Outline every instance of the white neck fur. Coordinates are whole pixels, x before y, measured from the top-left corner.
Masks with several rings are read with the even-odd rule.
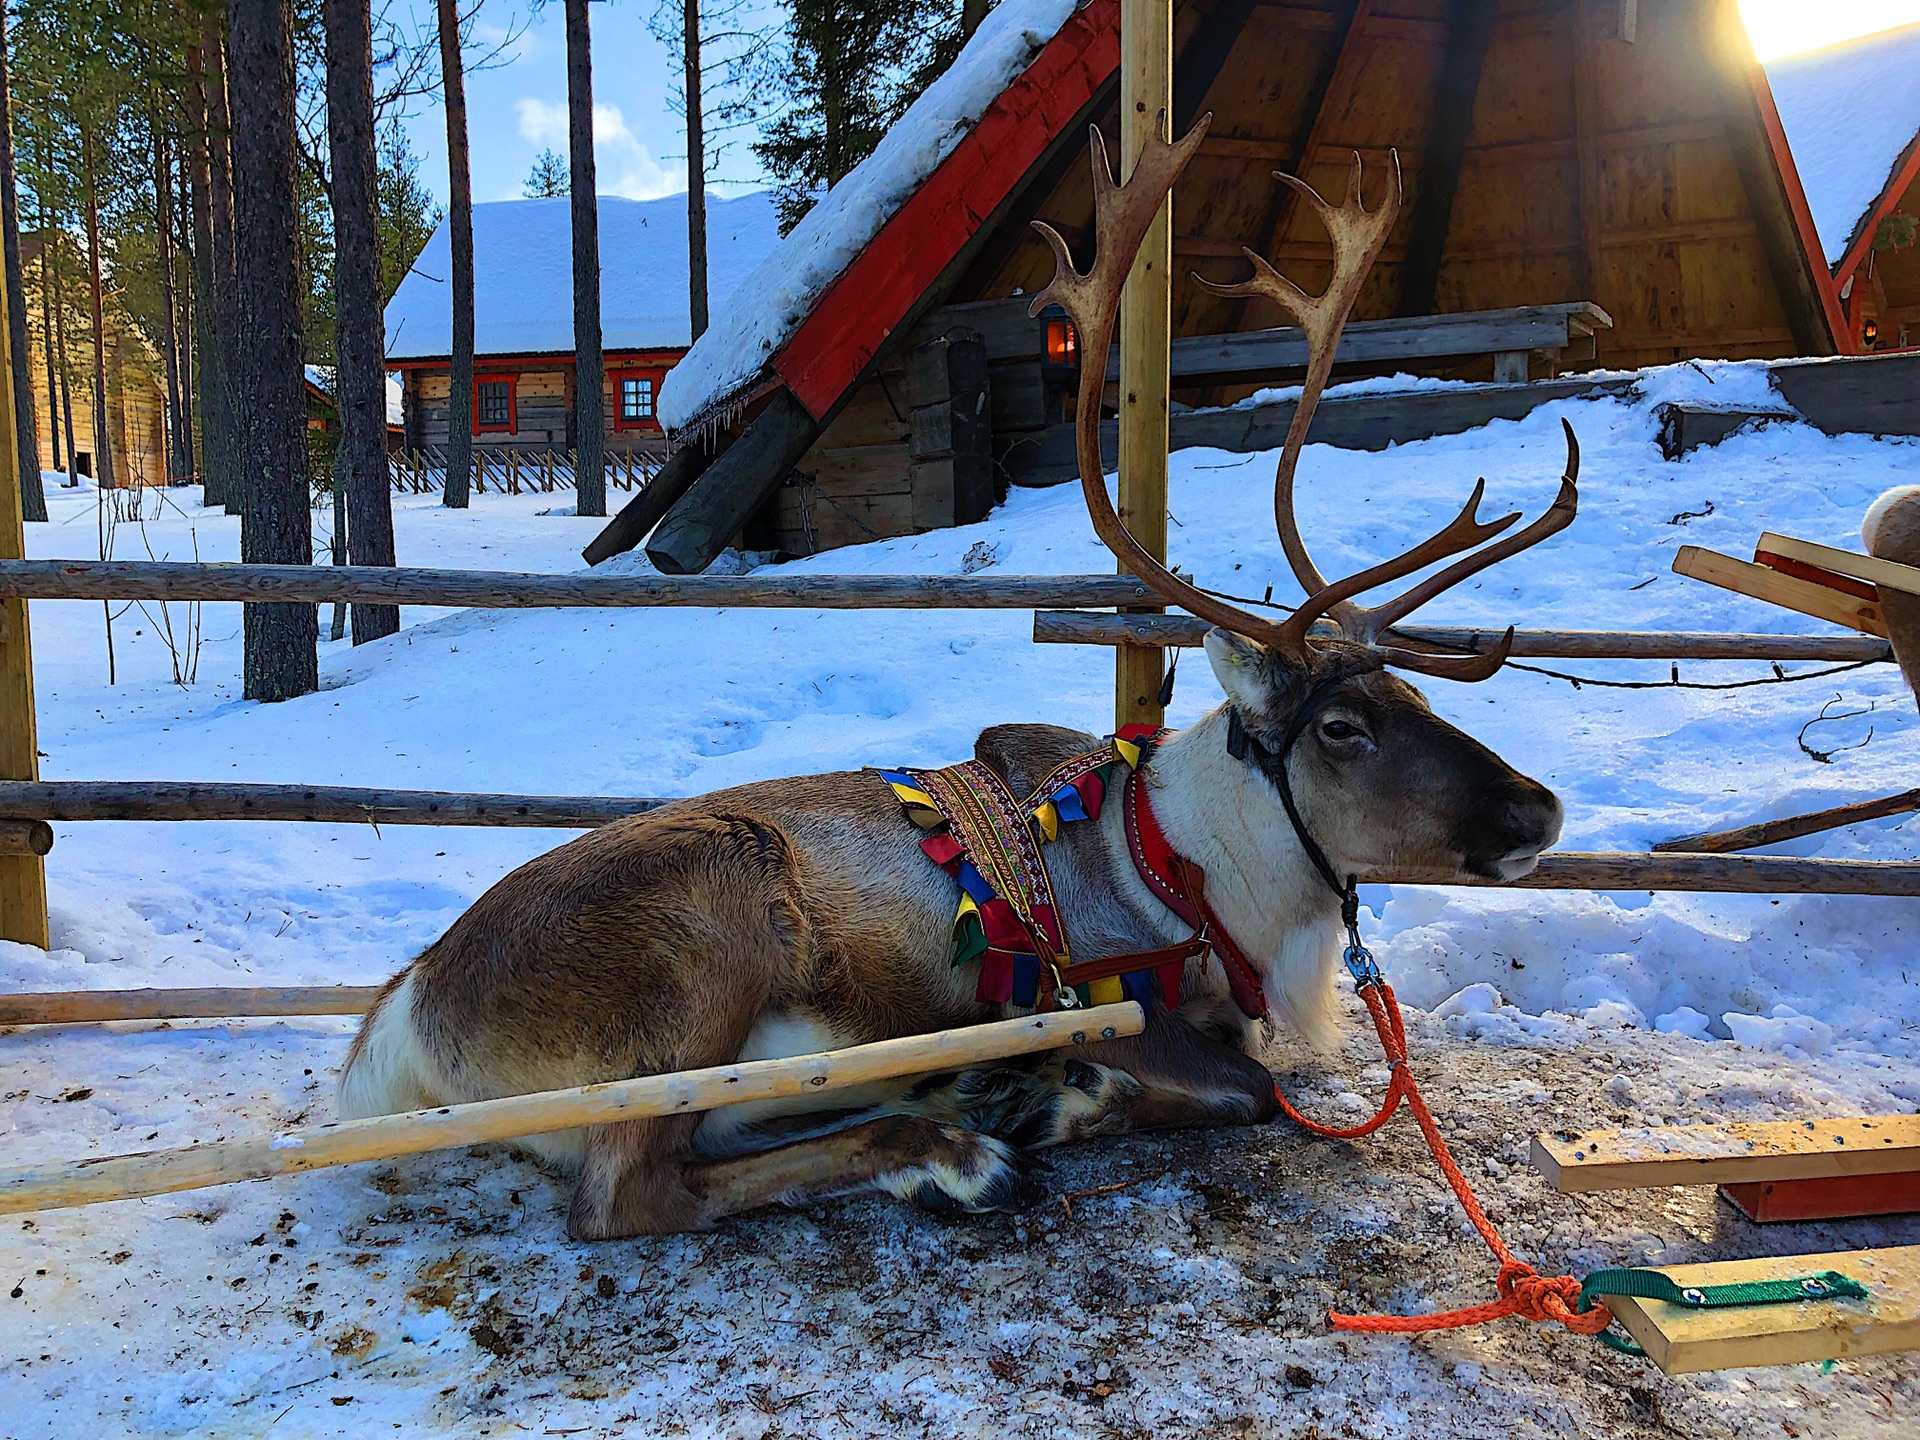
[[[1153,811],[1174,850],[1205,869],[1207,898],[1245,954],[1260,969],[1273,1018],[1323,1048],[1333,1043],[1337,1010],[1333,981],[1339,953],[1339,905],[1303,848],[1272,782],[1253,766],[1231,756],[1227,748],[1228,710],[1221,706],[1187,729],[1170,734],[1154,752],[1144,780],[1151,786]]]

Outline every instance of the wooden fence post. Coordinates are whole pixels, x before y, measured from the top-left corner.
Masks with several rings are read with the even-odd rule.
[[[1119,519],[1145,550],[1163,563],[1166,557],[1170,355],[1170,276],[1172,261],[1172,196],[1170,192],[1142,243],[1123,293],[1120,312]],[[1121,0],[1121,180],[1129,179],[1147,139],[1172,122],[1172,0]],[[1124,645],[1116,649],[1116,727],[1130,723],[1161,724],[1162,650]]]
[[[21,599],[0,600],[0,779],[37,780],[37,739],[27,602]],[[0,393],[0,559],[25,559],[21,482],[13,405],[12,366],[27,360],[10,354],[4,286],[0,286]],[[0,854],[0,939],[48,948],[49,938],[44,862],[38,854]]]

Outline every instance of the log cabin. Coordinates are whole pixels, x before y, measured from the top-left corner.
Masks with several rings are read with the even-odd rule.
[[[467,417],[477,451],[562,452],[577,447],[570,200],[564,197],[484,203],[473,206],[476,370],[472,413]],[[598,201],[606,441],[609,453],[664,452],[666,441],[655,410],[661,382],[692,343],[689,315],[686,196],[644,202],[603,195]],[[451,354],[450,238],[443,220],[384,311],[388,365],[402,377],[402,447],[440,452],[447,442]],[[732,199],[708,198],[709,295],[719,305],[772,248],[779,232],[770,196],[758,194]]]
[[[1691,358],[1837,354],[1852,344],[1772,99],[1733,0],[1175,0],[1173,130],[1211,112],[1209,137],[1174,193],[1174,406],[1217,407],[1290,375],[1285,355],[1305,350],[1260,304],[1219,299],[1190,278],[1242,279],[1249,244],[1311,291],[1327,274],[1329,243],[1273,172],[1286,169],[1337,198],[1353,154],[1365,160],[1374,196],[1395,156],[1406,178],[1403,213],[1358,305],[1373,363],[1342,363],[1347,375],[1411,369],[1520,392],[1570,369],[1636,367]],[[1029,222],[1045,218],[1086,258],[1091,216],[1087,126],[1117,137],[1119,0],[1001,0],[958,61],[782,242],[665,384],[660,412],[678,448],[659,477],[585,552],[593,562],[642,542],[663,570],[699,571],[729,542],[798,554],[978,519],[1010,483],[1055,483],[1073,475],[1066,403],[1077,362],[1064,319],[1024,314],[1053,265]]]
[[[64,364],[49,369],[47,335],[55,335],[54,351],[61,348],[45,311],[48,232],[31,232],[21,235],[22,270],[26,279],[27,363],[32,382],[34,426],[43,470],[55,470],[55,425],[59,425],[60,470],[92,478],[100,477],[93,397],[93,370],[82,253],[69,237],[59,236],[65,328]],[[103,296],[107,439],[115,486],[168,484],[165,448],[166,403],[160,356],[128,313],[118,292],[108,286]],[[71,406],[73,454],[68,454],[65,410]]]
[[[1915,23],[1769,63],[1767,75],[1844,312],[1850,349],[1872,352],[1920,347],[1920,25]]]

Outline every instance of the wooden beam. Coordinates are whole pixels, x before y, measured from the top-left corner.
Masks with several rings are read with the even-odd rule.
[[[31,1025],[163,1019],[365,1014],[371,1007],[383,986],[322,986],[314,987],[236,987],[47,992],[0,995],[0,1025]]]
[[[738,533],[753,512],[778,488],[820,433],[820,425],[789,389],[781,388],[728,450],[703,472],[665,514],[647,544],[647,555],[663,573],[691,576],[705,570]]]
[[[1171,135],[1176,138],[1186,132],[1204,108],[1206,98],[1235,49],[1259,0],[1221,0],[1198,25],[1182,48],[1175,63],[1172,86],[1172,116]]]
[[[1578,177],[1578,209],[1583,273],[1580,294],[1598,295],[1603,279],[1602,252],[1601,146],[1604,140],[1598,110],[1602,98],[1594,33],[1593,0],[1576,0],[1571,33],[1575,135],[1574,144]]]
[[[1885,1115],[1854,1118],[1719,1124],[1616,1130],[1542,1132],[1533,1137],[1529,1160],[1560,1194],[1826,1177],[1876,1175],[1920,1170],[1920,1115]]]
[[[1750,850],[1850,825],[1920,810],[1920,788],[1895,795],[1716,832],[1706,832],[1656,844],[1652,848],[1654,852],[1727,853]]]
[[[1776,556],[1870,583],[1873,587],[1893,589],[1911,595],[1920,595],[1920,568],[1770,532],[1763,532],[1756,544],[1755,563],[1766,565]]]
[[[1890,644],[1879,638],[1844,635],[1786,635],[1698,632],[1573,631],[1516,630],[1512,654],[1517,658],[1822,661],[1893,660]],[[1142,616],[1047,610],[1035,612],[1033,638],[1036,643],[1131,645],[1198,648],[1211,626],[1208,622],[1184,615]],[[1491,629],[1405,624],[1394,627],[1389,634],[1395,642],[1459,653],[1488,653],[1503,633]]]
[[[1448,37],[1438,76],[1430,126],[1407,230],[1408,260],[1401,270],[1398,315],[1429,315],[1435,308],[1438,280],[1446,248],[1461,169],[1472,131],[1479,83],[1492,32],[1496,7],[1494,0],[1453,0],[1449,10]]]
[[[0,779],[34,781],[38,776],[38,750],[29,622],[26,603],[21,598],[0,598]],[[11,355],[4,285],[0,287],[0,560],[21,560],[25,555],[21,483],[11,367],[28,364],[28,357]],[[30,846],[25,852],[0,852],[0,939],[47,949],[49,938],[43,850],[35,854]]]
[[[1696,546],[1681,546],[1672,563],[1673,572],[1884,639],[1888,633],[1877,604]]]
[[[1868,1176],[1845,1176],[1719,1185],[1718,1194],[1755,1223],[1781,1223],[1915,1213],[1920,1211],[1920,1169],[1907,1172]]]
[[[55,1209],[230,1183],[653,1116],[694,1114],[749,1101],[824,1094],[873,1081],[968,1067],[972,1064],[1141,1033],[1145,1014],[1133,1001],[955,1028],[799,1057],[754,1061],[314,1126],[281,1134],[51,1165],[0,1170],[0,1215]]]
[[[1702,893],[1812,893],[1920,896],[1920,862],[1805,859],[1771,856],[1578,852],[1551,852],[1543,856],[1534,872],[1504,884],[1521,889],[1668,890]],[[1361,883],[1490,886],[1500,883],[1425,871],[1397,870],[1361,874]]]
[[[50,827],[43,820],[0,820],[0,856],[44,856],[51,852],[54,837]],[[0,782],[2,784],[23,782]]]
[[[1290,144],[1290,174],[1307,179],[1316,153],[1324,139],[1330,115],[1330,98],[1351,88],[1359,69],[1361,35],[1371,18],[1374,0],[1345,0],[1336,25],[1329,38]],[[1298,194],[1290,187],[1275,179],[1266,215],[1258,231],[1267,241],[1258,252],[1273,260],[1290,226]],[[1254,302],[1249,298],[1237,302],[1229,329],[1243,329]]]
[[[1567,347],[1572,341],[1614,324],[1607,312],[1587,301],[1354,322],[1344,327],[1336,353],[1336,365],[1381,364]],[[1277,327],[1236,333],[1180,337],[1171,342],[1170,363],[1173,380],[1185,384],[1223,384],[1272,379],[1289,371],[1304,370],[1310,358],[1309,341],[1299,327]],[[1108,380],[1119,380],[1117,356],[1109,363]]]
[[[1748,1366],[1781,1365],[1920,1349],[1920,1246],[1905,1247],[1654,1267],[1684,1288],[1786,1278],[1836,1271],[1866,1285],[1868,1300],[1822,1299],[1793,1304],[1700,1309],[1626,1297],[1606,1298],[1615,1318],[1665,1374],[1674,1375]]]
[[[1109,606],[1149,603],[1156,597],[1136,578],[1117,576],[857,576],[748,575],[732,577],[566,574],[437,570],[394,567],[0,560],[0,596],[37,599],[353,602],[376,601],[414,605],[489,608],[771,607],[776,608],[1030,608],[1053,605]]]
[[[629,551],[642,543],[670,509],[733,442],[730,431],[708,441],[696,438],[677,449],[648,483],[634,495],[581,553],[589,566]]]
[[[1164,563],[1166,555],[1173,194],[1168,194],[1148,229],[1121,295],[1119,322],[1119,453],[1117,511],[1122,523],[1148,555]],[[1173,139],[1172,0],[1121,0],[1121,181],[1128,180],[1147,141],[1158,133]],[[1120,649],[1115,652],[1115,724],[1162,724],[1162,657],[1158,651]]]
[[[518,828],[592,828],[670,804],[667,798],[530,795],[395,790],[364,787],[133,780],[129,781],[0,781],[0,824],[103,821],[171,822],[256,820],[282,822]]]

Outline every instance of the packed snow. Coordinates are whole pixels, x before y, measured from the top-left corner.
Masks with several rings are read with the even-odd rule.
[[[473,206],[476,354],[568,353],[574,349],[570,198],[561,197],[484,203]],[[684,193],[646,202],[602,194],[598,201],[603,346],[609,350],[688,347],[692,340],[688,293],[687,197]],[[386,348],[390,360],[448,357],[451,352],[450,233],[441,221],[385,310]],[[708,286],[711,303],[718,310],[775,246],[779,232],[771,195],[756,192],[730,199],[711,192],[707,198]]]
[[[1054,36],[1076,8],[1075,0],[1002,0],[981,24],[955,61],[888,130],[871,155],[830,189],[739,289],[741,304],[716,304],[712,326],[668,377],[659,396],[661,419],[670,432],[695,425],[751,382],[851,261],[964,138],[996,98]]]
[[[7,1220],[0,1234],[0,1435],[243,1434],[919,1435],[1905,1435],[1920,1401],[1915,1366],[1897,1357],[1673,1379],[1586,1341],[1513,1323],[1424,1340],[1329,1334],[1325,1309],[1427,1311],[1489,1298],[1492,1270],[1407,1123],[1348,1147],[1282,1127],[1108,1141],[1052,1155],[1050,1185],[1072,1203],[950,1226],[876,1199],[748,1218],[707,1235],[584,1246],[565,1239],[566,1182],[492,1148]],[[33,604],[43,774],[51,778],[237,779],[557,793],[680,794],[815,769],[961,759],[981,724],[1025,717],[1103,730],[1111,722],[1111,652],[1031,644],[1024,612],[405,611],[400,634],[361,649],[325,643],[319,694],[271,707],[240,700],[238,610],[207,606],[196,682],[172,683],[188,607],[115,609],[111,685],[100,604]],[[1913,1111],[1920,1102],[1920,902],[1896,899],[1398,888],[1369,893],[1368,935],[1410,1011],[1414,1066],[1509,1243],[1544,1271],[1920,1242],[1915,1219],[1752,1228],[1702,1189],[1561,1198],[1523,1163],[1529,1133],[1552,1128]],[[1668,464],[1656,450],[1653,398],[1694,391],[1763,394],[1759,367],[1682,367],[1650,374],[1637,396],[1561,402],[1477,431],[1364,454],[1311,446],[1302,464],[1302,525],[1324,571],[1354,569],[1437,529],[1482,474],[1490,513],[1547,504],[1562,463],[1562,417],[1582,439],[1582,515],[1570,530],[1439,600],[1420,618],[1477,625],[1800,632],[1823,626],[1671,574],[1683,542],[1741,554],[1764,528],[1849,547],[1875,494],[1920,479],[1920,445],[1770,423]],[[54,950],[0,945],[0,989],[374,982],[392,971],[513,865],[568,837],[543,831],[298,825],[62,823],[49,864]],[[1582,688],[1514,666],[1486,685],[1427,684],[1434,706],[1562,795],[1568,849],[1642,849],[1662,838],[1893,793],[1913,783],[1920,727],[1894,668],[1796,665],[1806,681],[1728,690]],[[327,1118],[352,1022],[348,1020],[52,1027],[0,1034],[0,1109],[13,1165],[289,1131]],[[1073,487],[1016,492],[982,524],[831,552],[783,573],[1081,573],[1111,569]],[[1298,595],[1269,524],[1272,457],[1192,449],[1171,465],[1171,558],[1208,585],[1256,600]],[[398,555],[407,564],[563,572],[597,527],[544,497],[487,494],[462,513],[397,495]],[[1310,1110],[1343,1121],[1369,1108],[1387,1073],[1351,999],[1344,1052],[1313,1058],[1280,1037],[1267,1060]],[[158,491],[112,529],[115,554],[235,559],[238,521]],[[98,556],[99,498],[48,479],[52,523],[28,528],[33,555]],[[1780,854],[1916,859],[1914,829],[1899,816],[1778,846]],[[1170,718],[1186,723],[1220,698],[1200,656],[1181,662]],[[1545,662],[1582,678],[1663,682],[1667,663]],[[1763,664],[1683,663],[1689,684],[1772,678]]]
[[[1920,137],[1920,24],[1913,24],[1772,61],[1764,68],[1828,265],[1839,264],[1871,208],[1880,199],[1897,166]]]

